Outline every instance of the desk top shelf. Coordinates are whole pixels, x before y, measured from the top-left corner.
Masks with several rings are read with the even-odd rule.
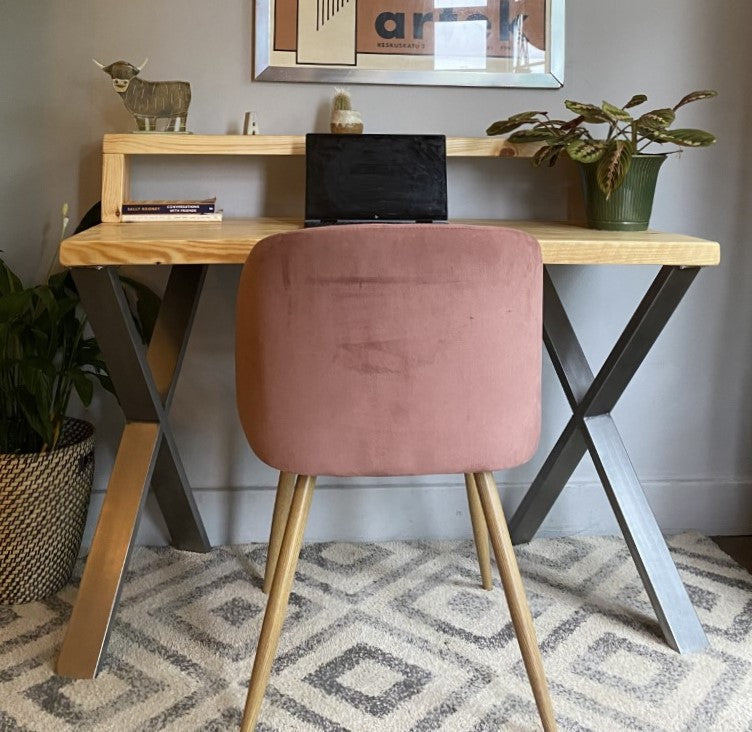
[[[258,156],[303,156],[305,152],[305,135],[218,135],[162,133],[135,133],[104,135],[102,173],[102,221],[108,223],[120,222],[122,203],[130,198],[130,158],[135,155],[213,155]],[[528,143],[516,144],[499,137],[447,137],[447,157],[531,157],[539,147],[541,143]]]
[[[103,142],[103,153],[119,155],[237,155],[300,156],[305,155],[305,135],[230,135],[151,133],[126,133],[122,134],[105,134]],[[539,148],[541,143],[511,143],[500,137],[446,137],[447,157],[532,157]]]
[[[222,222],[190,222],[101,224],[63,241],[60,252],[60,262],[67,266],[102,266],[128,264],[242,264],[255,243],[268,235],[302,228],[300,219],[269,218],[229,219]],[[594,230],[570,224],[538,221],[464,220],[456,222],[483,225],[508,226],[525,230],[537,238],[541,245],[544,263],[551,264],[635,264],[701,266],[719,264],[720,246],[714,242],[684,235],[655,232],[613,232]]]

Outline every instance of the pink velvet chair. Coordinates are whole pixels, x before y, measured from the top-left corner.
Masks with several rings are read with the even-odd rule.
[[[538,241],[520,231],[495,227],[372,224],[309,229],[268,237],[252,249],[241,276],[237,309],[236,379],[239,414],[250,445],[260,459],[281,471],[272,525],[265,584],[271,590],[259,640],[241,729],[253,730],[264,695],[284,618],[317,475],[368,476],[464,473],[484,586],[490,588],[489,533],[516,633],[544,729],[556,727],[534,629],[492,472],[525,463],[536,449],[540,430],[542,266]]]

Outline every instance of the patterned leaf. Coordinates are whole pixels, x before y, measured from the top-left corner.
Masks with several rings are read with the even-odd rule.
[[[717,96],[719,92],[712,90],[698,90],[690,93],[684,96],[673,108],[675,110],[689,103]]]
[[[637,127],[641,128],[653,130],[665,128],[674,122],[675,118],[675,114],[673,110],[669,108],[663,108],[650,111],[644,114],[637,119]]]
[[[524,121],[517,121],[508,119],[506,120],[500,120],[493,123],[487,128],[486,133],[488,135],[501,135],[512,131],[524,124]]]
[[[547,113],[544,111],[526,111],[528,112],[523,112],[512,115],[507,119],[510,121],[523,122],[527,121],[531,121],[539,115],[544,115]]]
[[[555,138],[551,131],[545,128],[534,128],[532,129],[518,131],[509,136],[508,140],[511,142],[518,143],[535,142],[549,140]]]
[[[571,159],[584,163],[593,163],[600,159],[603,155],[606,147],[600,141],[584,140],[577,140],[568,144],[566,148],[567,153]]]
[[[608,199],[613,191],[617,189],[622,182],[631,165],[632,155],[634,151],[631,143],[623,140],[617,140],[610,143],[599,163],[596,172],[596,176],[599,188],[603,191]]]
[[[611,118],[600,108],[595,105],[566,100],[565,105],[567,109],[583,117],[585,122],[592,123],[610,122]]]
[[[664,130],[662,141],[689,147],[704,147],[713,144],[716,140],[715,136],[708,132],[697,129],[674,129],[670,130]]]
[[[622,121],[631,121],[632,117],[628,112],[606,101],[603,101],[602,106],[603,111],[612,119]]]
[[[643,94],[636,94],[624,105],[623,109],[628,109],[639,105],[647,101],[647,96]]]
[[[553,165],[556,161],[560,152],[560,146],[554,145],[545,145],[538,150],[532,158],[532,162],[535,167],[541,166],[544,162],[549,164],[549,166]]]
[[[655,142],[661,143],[669,141],[668,132],[664,129],[653,129],[640,126],[638,129],[641,136],[646,139]]]

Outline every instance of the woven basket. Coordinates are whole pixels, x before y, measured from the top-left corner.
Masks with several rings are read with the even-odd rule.
[[[79,551],[86,520],[94,470],[94,431],[92,425],[82,420],[66,419],[61,439],[56,449],[50,453],[0,454],[0,604],[14,604],[34,601],[55,593],[69,580]]]

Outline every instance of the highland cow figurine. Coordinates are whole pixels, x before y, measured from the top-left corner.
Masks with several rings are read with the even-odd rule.
[[[111,77],[114,89],[121,96],[126,108],[135,118],[139,131],[156,131],[157,119],[167,119],[166,131],[185,132],[188,108],[191,100],[190,83],[181,81],[169,81],[155,82],[143,80],[137,77],[148,61],[146,58],[139,68],[125,61],[114,62],[106,66],[93,59],[98,66]]]

